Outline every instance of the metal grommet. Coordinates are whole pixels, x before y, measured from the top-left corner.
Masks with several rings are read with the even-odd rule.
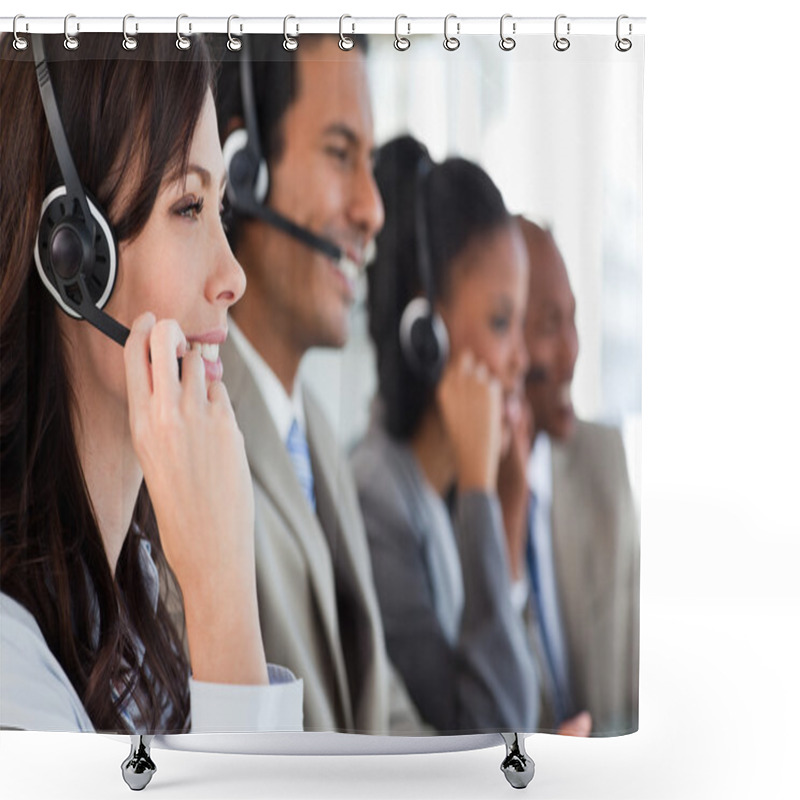
[[[231,24],[233,20],[239,19],[239,17],[235,15],[228,16],[227,29],[228,41],[226,45],[229,51],[234,52],[239,51],[242,47],[242,40],[232,35],[231,28]],[[240,34],[242,31],[244,26],[240,25]]]
[[[456,14],[449,14],[445,17],[444,24],[444,39],[443,44],[444,48],[451,52],[457,50],[460,46],[460,40],[455,36],[448,36],[448,25],[450,19],[457,19]],[[456,33],[460,34],[460,23],[456,22]]]
[[[506,36],[504,33],[504,24],[506,19],[512,19],[512,14],[503,14],[500,20],[500,38],[499,47],[506,52],[513,50],[516,45],[515,39],[510,36]],[[512,33],[516,34],[516,24],[515,21],[512,25]]]
[[[399,21],[402,19],[408,19],[406,15],[402,14],[395,17],[395,37],[394,46],[397,51],[407,51],[411,45],[410,39],[399,36]],[[410,36],[410,23],[407,23],[407,32]]]
[[[191,45],[190,39],[183,35],[180,30],[180,24],[182,19],[188,18],[188,14],[179,14],[176,19],[176,47],[181,50],[187,50]],[[191,33],[191,22],[189,25],[189,30]]]
[[[563,52],[569,49],[571,42],[565,37],[559,36],[559,30],[558,32],[559,22],[562,19],[567,19],[567,15],[560,14],[555,17],[554,26],[554,34],[555,40],[553,44],[554,48],[560,52]],[[566,34],[569,35],[570,31],[570,23],[567,21]]]
[[[64,19],[64,48],[68,50],[73,51],[77,49],[79,45],[79,41],[77,37],[70,35],[68,29],[69,20],[76,18],[76,14],[67,14]],[[76,32],[80,31],[79,23],[76,23]]]
[[[340,39],[338,44],[341,50],[348,51],[354,47],[355,43],[353,39],[348,36],[345,36],[343,32],[344,19],[352,19],[351,15],[345,14],[340,17],[339,26],[339,33]],[[355,33],[355,23],[352,26],[352,32]]]
[[[22,38],[17,31],[17,22],[21,19],[25,19],[24,15],[19,14],[14,17],[12,31],[13,29],[13,46],[15,50],[22,51],[27,49],[29,43],[27,39]],[[28,25],[26,22],[25,29],[28,30]]]
[[[298,46],[298,42],[297,38],[291,37],[288,33],[288,24],[289,20],[295,20],[296,16],[288,15],[284,18],[284,24],[283,28],[284,38],[283,46],[286,51],[295,51]],[[299,24],[296,32],[299,33]]]
[[[134,36],[130,36],[127,32],[127,21],[130,19],[135,19],[134,15],[128,14],[123,17],[122,30],[123,36],[122,47],[129,51],[135,50],[138,45],[138,41]],[[135,29],[138,33],[138,23],[135,23]]]
[[[628,19],[628,15],[620,15],[616,21],[616,37],[615,48],[621,52],[626,52],[630,50],[632,46],[632,41],[628,38],[622,38],[620,34],[621,22],[624,19]],[[632,26],[629,22],[628,27],[628,34],[632,34]]]

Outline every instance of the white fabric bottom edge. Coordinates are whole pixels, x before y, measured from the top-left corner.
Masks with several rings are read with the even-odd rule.
[[[213,753],[265,755],[377,755],[439,753],[481,749],[502,745],[504,741],[500,733],[420,736],[356,734],[333,732],[256,732],[250,733],[183,734],[156,735],[151,744],[152,748]],[[113,738],[129,740],[128,736],[109,735]]]

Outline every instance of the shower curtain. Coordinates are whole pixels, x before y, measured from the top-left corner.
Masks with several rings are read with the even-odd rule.
[[[89,617],[102,629],[95,584],[97,566],[84,539],[74,541],[90,587],[78,595],[42,576],[52,598],[33,601],[12,569],[4,570],[0,725],[48,730],[226,734],[203,744],[181,735],[162,739],[168,747],[280,752],[279,731],[372,734],[386,752],[426,748],[425,739],[515,731],[615,737],[638,730],[641,373],[643,35],[632,35],[623,18],[586,34],[577,20],[557,19],[548,35],[506,15],[495,34],[471,34],[469,20],[410,21],[399,17],[374,34],[345,15],[325,36],[292,16],[266,33],[233,18],[215,25],[177,20],[177,46],[152,57],[179,63],[204,40],[213,73],[218,127],[205,173],[228,172],[225,193],[181,208],[182,221],[201,219],[220,202],[228,249],[242,267],[248,287],[230,289],[227,339],[200,344],[209,386],[223,376],[254,488],[256,605],[271,694],[231,681],[195,680],[175,552],[157,545],[155,581],[147,533],[142,538],[151,602],[168,614],[181,646],[157,647],[167,661],[181,654],[191,712],[180,725],[138,723],[135,703],[108,724],[87,705],[87,687],[49,634],[57,628],[46,610],[60,591],[69,596],[86,669],[94,669],[98,637],[80,628]],[[39,229],[26,260],[32,294],[24,313],[54,315],[61,334],[99,324],[51,259],[53,227],[84,215],[84,203],[45,213],[47,203],[74,193],[58,146],[48,153]],[[127,329],[135,320],[115,298],[132,292],[124,271],[142,225],[111,206],[106,224],[110,244],[90,262],[110,261],[90,301]],[[88,57],[92,26],[64,22],[65,47],[48,47],[56,104],[67,72]],[[21,388],[3,374],[3,481],[29,467],[4,423]],[[114,131],[110,120],[63,107],[67,143],[80,167],[94,161],[79,142],[84,124]],[[36,53],[8,46],[13,35],[31,39],[35,23],[3,18],[3,74],[23,60],[33,71]],[[132,634],[108,695],[138,697],[129,659],[155,639]],[[3,557],[18,556],[27,523],[3,492]],[[147,59],[147,23],[124,22],[116,62]],[[24,672],[32,664],[57,677],[52,694],[38,692]],[[101,579],[124,616],[132,601],[112,571]],[[243,182],[231,169],[236,147],[256,164]],[[41,115],[44,90],[30,112],[55,140],[53,114]],[[126,337],[110,324],[79,341],[101,341]],[[297,356],[288,380],[275,345]],[[19,132],[2,123],[4,159]],[[24,302],[10,293],[10,266],[4,265],[4,303]],[[99,183],[85,188],[89,202],[111,191]],[[136,173],[135,140],[121,177]],[[146,485],[159,523],[159,486]],[[107,100],[86,96],[87,110]],[[39,390],[28,387],[31,414]],[[250,144],[231,144],[237,130]]]

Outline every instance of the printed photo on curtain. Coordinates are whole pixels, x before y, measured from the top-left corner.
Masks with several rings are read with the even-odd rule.
[[[641,420],[641,188],[643,43],[622,49],[610,35],[499,38],[426,36],[244,35],[239,47],[220,35],[142,34],[127,48],[118,34],[84,33],[72,50],[62,36],[30,34],[26,49],[0,33],[0,341],[2,432],[0,535],[0,727],[17,729],[152,734],[310,731],[405,736],[548,732],[582,736],[618,736],[638,729],[640,440]]]

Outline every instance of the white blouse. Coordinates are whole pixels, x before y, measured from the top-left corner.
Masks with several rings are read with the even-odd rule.
[[[47,731],[92,732],[94,728],[80,699],[63,669],[49,648],[33,615],[10,596],[0,592],[0,728]],[[206,683],[189,679],[191,711],[191,729],[192,733],[291,731],[302,731],[303,682],[285,667],[268,664],[269,685],[241,685]],[[158,573],[150,555],[149,543],[143,540],[139,553],[150,596],[158,602]],[[134,734],[136,722],[131,722]]]

